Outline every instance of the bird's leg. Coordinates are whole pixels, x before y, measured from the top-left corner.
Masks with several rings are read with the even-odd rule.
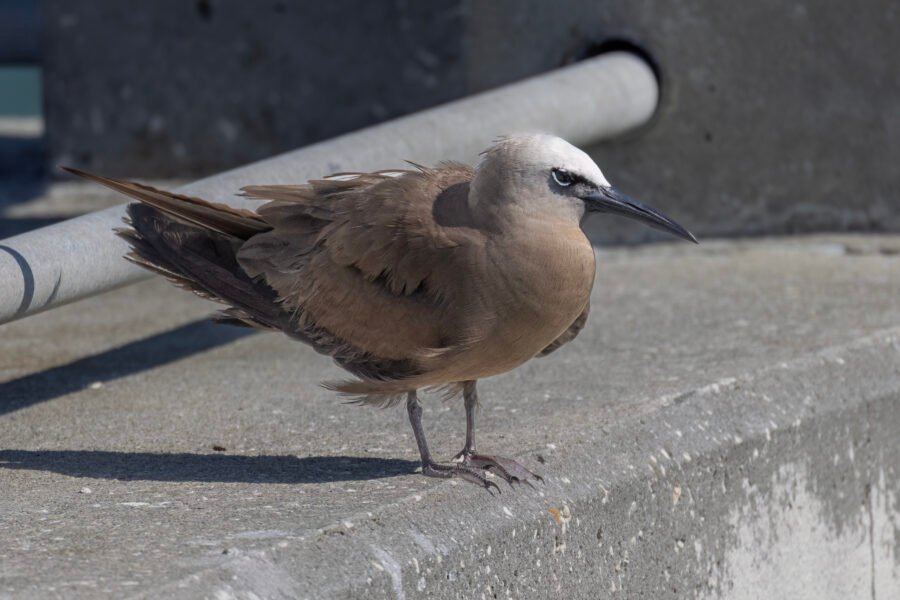
[[[465,458],[475,454],[476,446],[474,437],[475,417],[475,413],[478,407],[478,399],[475,381],[468,381],[463,383],[463,390],[466,418],[466,436],[464,448],[458,454],[454,456],[454,459]]]
[[[476,380],[464,382],[463,392],[466,415],[466,438],[464,448],[453,458],[457,459],[462,458],[462,465],[488,470],[501,477],[509,483],[522,482],[528,483],[532,480],[543,481],[542,477],[532,472],[514,460],[505,457],[477,454],[474,436],[475,414],[478,404]]]
[[[499,487],[485,477],[479,468],[462,464],[442,464],[434,462],[430,454],[422,424],[422,408],[415,391],[408,392],[407,410],[421,458],[422,464],[422,471],[425,476],[444,478],[458,477],[489,490],[493,488],[499,492]]]

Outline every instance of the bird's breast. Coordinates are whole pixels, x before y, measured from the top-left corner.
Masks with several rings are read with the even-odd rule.
[[[497,373],[513,368],[533,357],[568,329],[585,308],[589,300],[595,273],[595,259],[592,247],[578,226],[568,223],[541,223],[527,228],[528,234],[498,240],[488,249],[493,272],[490,278],[492,292],[481,297],[493,319],[479,337],[484,343],[483,352],[493,358],[487,362],[493,364]]]

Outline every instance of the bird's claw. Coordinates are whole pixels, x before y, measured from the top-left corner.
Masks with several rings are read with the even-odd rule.
[[[454,458],[462,458],[461,465],[487,471],[503,479],[511,486],[515,483],[524,483],[534,488],[532,481],[544,482],[543,478],[521,465],[515,460],[499,456],[483,455],[463,450]]]
[[[495,489],[498,494],[502,493],[498,485],[491,481],[475,467],[463,464],[448,464],[432,463],[424,466],[422,471],[425,476],[443,478],[449,478],[458,477],[464,480],[484,488],[493,495]]]

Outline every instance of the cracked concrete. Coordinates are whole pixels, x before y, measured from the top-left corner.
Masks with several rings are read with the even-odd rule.
[[[547,486],[506,490],[496,499],[465,483],[431,481],[415,474],[415,447],[403,413],[346,406],[314,384],[337,373],[324,358],[278,335],[252,335],[200,321],[212,306],[155,280],[0,327],[0,598],[450,598],[507,597],[892,598],[900,595],[900,303],[900,237],[818,236],[601,250],[593,315],[582,337],[556,354],[484,383],[479,442],[485,449],[513,454],[547,478]],[[462,405],[432,401],[426,404],[426,423],[437,454],[450,457],[463,439]]]

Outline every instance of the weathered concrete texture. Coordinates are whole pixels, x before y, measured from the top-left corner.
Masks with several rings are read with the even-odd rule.
[[[738,4],[704,0],[683,0],[668,3],[621,0],[555,2],[505,0],[479,6],[478,18],[470,19],[468,51],[472,57],[469,82],[475,88],[496,85],[530,71],[554,67],[560,48],[582,48],[591,41],[625,40],[642,46],[658,63],[662,80],[662,98],[655,122],[641,132],[594,149],[594,155],[614,183],[635,196],[672,210],[694,231],[704,236],[833,230],[900,230],[900,211],[894,191],[900,184],[900,171],[892,158],[900,153],[900,118],[894,108],[900,98],[900,83],[892,57],[900,51],[900,40],[895,33],[899,16],[897,4],[883,0],[854,5],[838,1],[802,0],[786,4],[771,0]],[[619,221],[603,230],[608,239],[633,240],[657,235]]]
[[[482,384],[480,448],[515,455],[548,478],[546,486],[508,490],[496,498],[466,483],[434,481],[414,474],[417,454],[403,411],[347,407],[315,383],[341,374],[311,350],[277,335],[257,335],[200,321],[211,306],[158,280],[135,285],[0,329],[0,598],[539,598],[761,598],[895,598],[900,590],[900,238],[892,237],[824,237],[790,241],[712,242],[602,251],[590,325],[577,341],[554,355]],[[462,444],[462,403],[428,402],[425,420],[437,454],[448,457]]]
[[[209,174],[464,96],[464,71],[456,66],[461,59],[461,11],[458,0],[386,5],[352,0],[321,3],[164,0],[160,2],[127,4],[105,0],[77,4],[45,0],[46,35],[44,41],[48,129],[53,160],[125,175],[188,175]]]
[[[521,0],[480,3],[458,0],[384,6],[358,0],[325,3],[245,2],[238,0],[170,1],[138,4],[104,0],[73,2],[47,0],[45,48],[48,129],[53,161],[132,176],[210,173],[558,67],[593,51],[635,43],[654,57],[661,71],[663,95],[657,119],[642,132],[592,150],[612,181],[630,193],[667,209],[701,236],[823,230],[899,230],[900,216],[893,191],[900,187],[898,102],[900,89],[894,58],[900,51],[896,4],[887,0],[857,4],[835,1],[725,3],[706,0],[653,3],[611,0],[601,2]],[[657,235],[622,222],[602,230],[608,239],[634,241]]]

